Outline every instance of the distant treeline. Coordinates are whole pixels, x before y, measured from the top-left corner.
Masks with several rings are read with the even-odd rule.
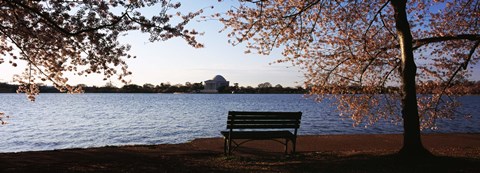
[[[101,87],[93,86],[88,86],[81,84],[80,85],[83,89],[85,93],[200,93],[204,89],[204,85],[201,83],[192,83],[188,82],[185,84],[180,84],[172,85],[168,83],[162,83],[158,85],[148,84],[141,85],[131,84],[124,85],[123,87],[116,87],[110,84]],[[290,87],[284,87],[280,85],[273,86],[267,82],[258,85],[258,87],[253,87],[249,86],[245,87],[241,86],[236,86],[222,87],[218,89],[218,93],[239,93],[252,94],[259,93],[263,94],[267,93],[278,94],[302,94],[307,93],[307,90],[299,86],[294,88]],[[5,83],[0,83],[0,93],[15,93],[19,86]],[[40,93],[59,93],[59,91],[52,86],[40,85]]]
[[[439,83],[428,81],[417,85],[416,90],[418,94],[427,94],[440,93],[441,90],[445,93],[464,95],[480,95],[480,81],[468,81],[456,82],[448,84],[444,83]],[[377,87],[355,86],[331,86],[323,88],[325,93],[338,94],[353,94],[376,93],[385,94],[390,93],[396,93],[400,92],[400,88],[397,86]]]
[[[80,85],[86,93],[201,93],[205,86],[201,83],[192,83],[188,82],[185,84],[180,84],[172,85],[168,83],[162,83],[158,85],[148,84],[149,83],[143,85],[129,84],[119,88],[109,84],[101,87],[93,86]],[[248,87],[240,86],[236,86],[222,87],[218,89],[219,93],[234,93],[257,94],[303,94],[308,93],[309,90],[299,86],[295,87],[284,87],[278,84],[274,86],[267,82],[259,84],[257,87],[246,86]],[[451,93],[480,95],[480,81],[467,81],[460,83],[455,83],[455,88]],[[333,87],[324,89],[331,91],[334,94],[361,94],[363,89],[360,87]],[[434,89],[445,88],[445,85],[437,84],[431,82],[427,82],[422,85],[417,85],[417,93],[424,94],[430,94]],[[0,83],[0,93],[15,93],[19,86],[5,83]],[[52,86],[40,85],[40,92],[45,93],[59,93],[59,91]],[[377,93],[390,93],[399,91],[398,87],[389,86],[385,88],[380,88]]]

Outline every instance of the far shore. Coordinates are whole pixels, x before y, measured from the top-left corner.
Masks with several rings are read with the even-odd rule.
[[[313,135],[299,136],[297,143],[297,155],[284,155],[282,145],[272,141],[253,141],[245,144],[233,152],[233,156],[223,156],[223,138],[217,138],[197,139],[187,143],[177,144],[143,145],[60,150],[10,153],[0,153],[0,172],[480,172],[480,133],[471,134],[428,134],[422,135],[424,146],[436,156],[416,161],[402,159],[395,154],[402,146],[402,135],[398,134],[344,135]]]

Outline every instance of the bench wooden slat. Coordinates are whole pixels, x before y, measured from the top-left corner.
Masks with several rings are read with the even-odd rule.
[[[298,124],[301,122],[297,120],[266,120],[260,119],[262,120],[237,120],[231,121],[233,120],[227,120],[227,124],[233,124],[231,123],[238,124]]]
[[[301,112],[251,112],[235,111],[229,111],[229,115],[296,115],[301,116]]]
[[[301,117],[301,115],[296,115],[292,114],[290,115],[266,115],[268,116],[262,115],[230,115],[226,118],[229,119],[300,119]]]
[[[234,139],[270,139],[283,138],[288,137],[286,138],[291,138],[295,137],[295,135],[289,131],[254,131],[250,132],[236,131],[237,132],[232,132],[232,134],[231,138]],[[228,135],[229,131],[221,131],[222,135]]]
[[[287,128],[291,129],[295,128],[299,128],[299,125],[295,124],[243,124],[239,125],[235,124],[233,125],[227,125],[227,129],[232,129],[230,128],[237,129],[287,129]]]

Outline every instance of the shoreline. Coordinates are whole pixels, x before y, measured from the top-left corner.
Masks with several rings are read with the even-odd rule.
[[[355,135],[302,135],[297,138],[297,154],[292,157],[283,155],[284,149],[282,145],[273,141],[254,141],[246,143],[233,152],[233,156],[225,157],[223,153],[223,138],[206,138],[196,139],[188,143],[174,144],[144,145],[110,146],[94,148],[79,148],[44,151],[32,151],[12,153],[0,153],[0,172],[122,172],[230,172],[233,167],[236,172],[304,172],[300,170],[305,169],[312,171],[321,170],[331,173],[330,169],[341,167],[339,172],[349,172],[353,168],[374,172],[378,169],[382,172],[400,170],[396,168],[397,161],[394,155],[402,147],[402,134],[359,134]],[[420,169],[431,170],[433,166],[438,167],[440,172],[447,170],[456,170],[461,169],[465,172],[478,172],[480,168],[480,133],[450,133],[446,134],[423,134],[422,139],[424,146],[440,159],[431,160],[416,166]],[[366,167],[357,167],[358,162],[365,162]],[[385,162],[385,166],[378,167],[378,162]],[[289,168],[296,168],[301,165],[299,170]]]
[[[145,146],[168,145],[177,145],[193,143],[201,143],[201,145],[210,145],[215,142],[218,143],[221,138],[222,140],[222,148],[223,146],[223,140],[220,136],[218,137],[205,137],[197,138],[185,142],[175,143],[168,143],[150,144],[140,143],[136,144],[116,145],[95,146],[89,147],[84,147],[62,148],[56,149],[38,150],[12,151],[0,152],[0,154],[9,154],[31,152],[49,152],[65,150],[83,150],[104,148],[117,147],[128,147]],[[350,137],[363,136],[377,137],[386,136],[394,137],[396,143],[401,143],[402,134],[398,133],[376,134],[366,134],[361,133],[357,134],[327,134],[309,135],[298,135],[300,141],[304,140],[308,140],[325,137],[342,137],[342,138],[350,136]],[[422,133],[422,140],[426,136],[432,136],[430,135],[439,136],[445,136],[472,135],[476,136],[476,135],[480,136],[480,132],[470,132],[450,133]],[[306,141],[306,146],[310,148],[310,152],[311,151],[317,150],[312,148],[311,144],[315,142],[310,142]],[[224,151],[219,148],[211,148],[210,146],[209,150],[215,151],[213,150]],[[204,144],[208,142],[210,144]],[[270,144],[274,145],[275,143]],[[264,143],[265,141],[261,142]]]

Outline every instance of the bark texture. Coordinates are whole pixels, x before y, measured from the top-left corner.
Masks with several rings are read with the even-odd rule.
[[[400,70],[402,82],[401,90],[402,92],[402,114],[404,130],[404,137],[402,149],[400,150],[400,154],[407,156],[414,156],[423,155],[429,153],[424,147],[421,140],[420,128],[420,124],[417,103],[415,78],[416,80],[416,72],[417,68],[414,59],[413,48],[412,44],[413,40],[409,24],[407,19],[406,8],[406,0],[393,0],[391,3],[395,11],[394,15],[395,19],[397,34],[398,35],[401,52],[401,66]]]

